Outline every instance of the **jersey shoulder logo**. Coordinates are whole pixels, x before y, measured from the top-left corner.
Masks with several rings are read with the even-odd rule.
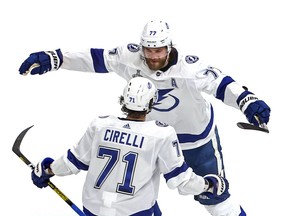
[[[189,64],[192,64],[198,61],[199,59],[199,57],[192,55],[188,55],[185,57],[185,61]]]
[[[162,127],[166,127],[169,125],[165,123],[157,120],[155,122],[157,126]]]
[[[128,50],[131,52],[138,52],[140,50],[140,46],[137,44],[131,43],[127,45]]]

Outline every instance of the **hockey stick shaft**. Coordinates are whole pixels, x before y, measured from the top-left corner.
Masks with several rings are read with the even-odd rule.
[[[27,132],[32,126],[30,126],[21,132],[16,139],[12,148],[12,151],[28,166],[33,170],[34,170],[35,166],[29,160],[20,150],[20,145],[22,141],[22,140]],[[81,216],[85,216],[85,215],[70,199],[58,188],[50,181],[48,181],[48,183],[49,187],[69,205],[77,214]]]

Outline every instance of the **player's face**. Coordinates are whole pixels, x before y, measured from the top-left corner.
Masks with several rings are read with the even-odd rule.
[[[151,48],[143,47],[143,51],[146,62],[148,66],[151,70],[158,70],[166,66],[167,61],[167,57],[168,53],[167,47],[153,48]]]

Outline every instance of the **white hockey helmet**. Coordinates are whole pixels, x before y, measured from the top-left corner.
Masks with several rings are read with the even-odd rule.
[[[145,111],[150,112],[151,106],[157,99],[157,90],[153,83],[148,79],[143,77],[135,77],[130,80],[124,89],[123,95],[123,99],[121,104],[126,106],[126,108],[135,111]]]
[[[144,28],[141,37],[140,45],[144,47],[151,48],[156,48],[168,46],[168,51],[170,51],[172,44],[172,40],[170,34],[170,30],[168,25],[169,24],[165,22],[160,20],[152,20],[147,23]]]

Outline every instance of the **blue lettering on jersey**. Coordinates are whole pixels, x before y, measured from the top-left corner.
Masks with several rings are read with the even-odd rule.
[[[172,110],[179,105],[180,100],[176,97],[173,95],[168,93],[170,92],[174,89],[173,88],[171,89],[158,89],[158,99],[156,103],[154,104],[153,109],[160,112],[168,112]],[[160,105],[162,100],[167,99],[165,98],[169,98],[168,97],[173,99],[174,102],[173,103],[170,107],[164,109],[162,108],[157,107],[157,105]]]
[[[171,80],[171,83],[172,87],[178,88],[176,81],[173,77]]]
[[[109,129],[108,128],[105,132],[103,140],[107,142],[117,143],[118,144],[122,144],[134,147],[141,148],[142,148],[144,141],[144,137],[142,136],[136,135],[121,131]]]
[[[216,80],[219,76],[218,74],[222,72],[218,69],[214,67],[209,66],[207,70],[205,71],[204,75],[208,75],[209,73],[213,75]]]

